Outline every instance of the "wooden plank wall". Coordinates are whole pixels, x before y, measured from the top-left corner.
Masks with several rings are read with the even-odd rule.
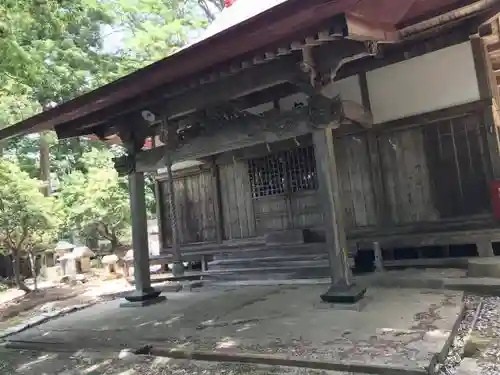
[[[487,185],[487,168],[484,141],[481,131],[482,121],[480,115],[465,115],[457,118],[436,121],[423,125],[385,132],[378,136],[385,194],[390,211],[390,223],[394,225],[434,222],[441,220],[463,218],[491,212]]]
[[[293,222],[293,229],[310,229],[321,228],[323,225],[323,215],[321,203],[318,200],[318,195],[316,190],[311,191],[306,191],[295,193],[291,196],[291,215]]]
[[[256,232],[259,235],[263,235],[267,232],[278,231],[292,228],[293,226],[291,215],[289,215],[289,202],[283,194],[269,196],[259,197],[253,200],[255,214]]]
[[[370,168],[369,153],[366,133],[363,134],[346,136],[335,139],[335,148],[337,160],[337,167],[340,180],[342,201],[344,206],[345,218],[345,225],[347,230],[357,228],[373,226],[377,224],[377,218],[373,185]]]
[[[252,237],[256,235],[256,228],[254,212],[252,200],[250,183],[247,164],[245,161],[238,160],[232,163],[220,165],[219,167],[221,191],[221,199],[224,233],[225,239],[238,239]]]
[[[428,125],[423,128],[425,143],[425,152],[429,167],[429,173],[432,183],[433,199],[440,218],[463,217],[479,214],[488,213],[490,209],[489,191],[487,184],[487,150],[483,136],[484,128],[483,122],[480,115],[469,115],[464,117],[441,121]]]
[[[221,196],[223,220],[225,239],[237,239],[263,235],[268,232],[294,228],[306,229],[320,227],[322,223],[322,217],[321,208],[317,200],[316,191],[306,191],[294,193],[287,197],[282,194],[253,198],[250,184],[247,160],[238,160],[232,163],[219,165],[221,185]]]
[[[423,127],[418,127],[379,135],[378,139],[382,165],[382,171],[386,197],[390,211],[390,219],[393,224],[402,224],[420,222],[433,221],[438,219],[438,214],[434,207],[431,192],[429,174],[424,148]]]
[[[183,175],[176,176],[174,180],[177,214],[179,225],[179,235],[181,244],[186,244],[216,241],[216,227],[215,212],[213,202],[215,196],[212,181],[213,175],[208,169]],[[162,202],[165,202],[161,211],[162,219],[161,221],[164,241],[169,245],[171,237],[171,227],[168,203],[168,185],[167,181],[162,181],[160,187],[160,192],[163,196]]]
[[[451,119],[439,120],[422,125],[400,125],[396,128],[387,127],[369,135],[375,138],[380,160],[383,197],[387,207],[386,222],[378,217],[372,169],[373,157],[370,153],[367,132],[343,136],[334,140],[345,215],[346,230],[351,233],[356,230],[383,231],[403,225],[434,223],[450,219],[466,219],[475,215],[492,214],[487,184],[488,168],[484,123],[480,114],[470,114]],[[219,166],[221,207],[224,239],[241,239],[263,235],[268,232],[289,229],[304,229],[321,230],[323,225],[321,204],[316,190],[299,191],[287,196],[280,194],[253,198],[247,160],[235,159]],[[215,188],[214,175],[208,168],[176,177],[175,182],[177,207],[181,229],[180,237],[183,244],[216,240],[216,215],[214,207]],[[168,219],[168,206],[163,209],[163,232],[168,243],[170,236],[170,223]],[[166,202],[166,183],[162,183],[161,192]]]
[[[289,229],[310,229],[321,228],[323,224],[321,208],[318,201],[317,190],[309,191],[295,192],[288,196],[282,195],[269,196],[256,198],[253,201],[256,225],[256,231],[257,235],[263,235],[267,232]]]

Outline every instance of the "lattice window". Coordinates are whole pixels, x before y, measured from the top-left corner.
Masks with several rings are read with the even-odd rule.
[[[255,198],[309,190],[317,189],[317,180],[314,153],[314,148],[311,146],[291,150],[283,151],[257,159],[252,159],[248,161],[249,173],[253,197]]]

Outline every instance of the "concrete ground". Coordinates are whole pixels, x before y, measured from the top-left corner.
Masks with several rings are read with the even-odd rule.
[[[74,353],[43,353],[30,351],[22,352],[7,351],[0,349],[0,374],[5,375],[17,374],[26,375],[142,375],[266,375],[351,375],[347,372],[323,371],[295,367],[237,363],[225,363],[213,362],[138,356],[128,357],[81,351]]]
[[[298,366],[326,370],[339,370],[342,375],[351,372],[385,372],[386,368],[397,371],[391,373],[425,373],[436,356],[444,352],[451,332],[462,311],[462,293],[452,291],[370,288],[367,294],[365,307],[360,310],[341,308],[321,303],[319,296],[325,289],[325,285],[310,285],[296,286],[281,286],[229,287],[207,287],[193,292],[166,293],[167,302],[141,308],[119,308],[120,301],[105,302],[45,323],[9,337],[11,347],[34,349],[68,355],[83,350],[91,350],[115,359],[120,350],[151,345],[153,354],[217,361],[244,360],[272,366],[261,366],[263,373],[319,374],[279,366]],[[198,374],[225,373],[210,363],[189,361],[188,366],[201,369],[187,373]],[[253,365],[228,365],[219,366],[240,366],[242,371],[226,373],[258,374],[261,370]],[[98,372],[59,372],[66,374],[115,374],[96,370]],[[116,374],[131,375],[142,374],[136,371]],[[170,363],[176,366],[180,363],[178,359]],[[33,374],[44,374],[39,368]],[[46,373],[57,374],[56,370]]]

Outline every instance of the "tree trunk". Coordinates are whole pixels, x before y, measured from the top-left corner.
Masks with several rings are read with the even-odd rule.
[[[32,253],[34,252],[30,251],[28,256],[30,264],[30,267],[34,282],[34,291],[37,291],[38,289],[38,283],[37,285],[38,277],[38,270],[36,262],[36,256]]]
[[[46,138],[48,132],[42,132],[40,135],[40,178],[44,184],[42,190],[42,191],[45,196],[49,196],[51,191],[50,165],[50,150],[49,145]]]
[[[31,291],[24,283],[21,279],[21,269],[20,258],[20,254],[19,250],[14,250],[12,251],[13,257],[13,268],[16,285],[19,289],[27,293],[30,293]]]

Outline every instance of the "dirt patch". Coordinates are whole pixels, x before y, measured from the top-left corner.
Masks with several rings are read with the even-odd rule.
[[[0,307],[0,322],[4,322],[17,316],[22,313],[23,313],[50,302],[65,300],[76,297],[82,292],[79,289],[63,287],[53,287],[29,293],[14,299],[4,304]]]

